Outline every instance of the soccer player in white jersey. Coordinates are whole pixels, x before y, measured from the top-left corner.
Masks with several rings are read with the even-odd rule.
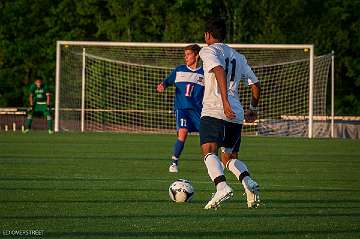
[[[222,155],[223,163],[243,184],[247,197],[248,207],[256,207],[259,203],[259,187],[257,183],[251,179],[246,165],[241,161],[237,159],[236,160],[241,138],[241,128],[244,117],[243,109],[240,102],[238,94],[238,85],[241,80],[245,80],[247,84],[251,86],[252,90],[252,100],[250,108],[245,115],[246,119],[250,122],[256,120],[256,107],[259,100],[260,92],[260,88],[258,80],[247,63],[245,57],[223,43],[226,35],[226,26],[224,21],[220,19],[214,19],[207,22],[204,36],[207,47],[202,48],[200,55],[203,63],[205,82],[204,80],[205,88],[200,127],[200,142],[206,167],[209,175],[216,187],[216,191],[210,201],[206,204],[205,209],[215,208],[219,207],[220,203],[228,199],[233,195],[233,191],[227,183],[224,174],[222,165],[217,155],[218,149],[222,145]]]

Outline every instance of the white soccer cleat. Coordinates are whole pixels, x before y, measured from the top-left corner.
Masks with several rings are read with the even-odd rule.
[[[169,172],[172,173],[177,173],[178,171],[178,166],[175,164],[171,164],[169,168]]]
[[[206,205],[204,208],[205,209],[212,209],[210,208],[217,209],[219,206],[220,208],[220,203],[228,199],[233,196],[233,190],[227,185],[221,190],[220,190],[213,194],[212,198],[211,199]]]
[[[246,179],[248,180],[244,180],[244,187],[247,199],[247,202],[248,208],[257,208],[260,204],[259,186],[255,181],[250,178]]]

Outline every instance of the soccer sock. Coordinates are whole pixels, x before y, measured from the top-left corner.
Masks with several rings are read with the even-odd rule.
[[[30,118],[28,117],[26,121],[26,125],[27,129],[31,129],[32,125],[32,118]]]
[[[172,159],[171,164],[178,165],[178,158],[177,158],[174,156],[172,156]]]
[[[184,142],[181,141],[177,139],[174,145],[173,150],[173,156],[178,159],[180,156],[183,150],[184,146]]]
[[[241,183],[243,180],[243,179],[250,176],[247,166],[240,160],[236,159],[232,159],[227,163],[227,167],[236,177]]]
[[[222,181],[220,182],[216,185],[217,192],[218,191],[219,191],[223,189],[224,187],[225,189],[226,184],[227,186],[226,181]]]
[[[48,129],[51,130],[54,128],[51,126],[53,126],[53,122],[51,117],[47,117],[47,121]]]
[[[208,174],[218,190],[219,190],[223,189],[226,185],[226,179],[223,172],[223,168],[218,157],[214,154],[210,153],[211,154],[207,154],[204,158],[205,164],[207,168],[208,172]]]
[[[224,172],[225,166],[221,160],[220,162],[223,170]]]

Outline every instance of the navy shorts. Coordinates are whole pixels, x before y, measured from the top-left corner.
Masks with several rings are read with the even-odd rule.
[[[200,145],[202,145],[206,143],[217,143],[219,147],[222,145],[224,137],[224,122],[223,120],[207,116],[203,116],[205,117],[201,117],[200,126]]]
[[[177,109],[176,111],[175,109],[176,121],[176,127],[177,131],[181,128],[185,128],[189,131],[187,132],[199,132],[200,124],[200,112],[194,110],[188,109]]]
[[[235,152],[239,152],[241,140],[241,138],[242,124],[240,124],[224,121],[225,131],[224,136],[224,140],[222,146],[223,147],[228,151]]]

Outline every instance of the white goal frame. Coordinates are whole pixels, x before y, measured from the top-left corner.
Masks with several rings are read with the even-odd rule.
[[[54,128],[55,132],[59,132],[60,89],[60,84],[61,72],[60,68],[61,64],[61,47],[65,45],[80,46],[100,46],[107,47],[111,46],[138,47],[161,47],[165,48],[180,47],[184,47],[188,45],[188,43],[155,43],[133,42],[108,42],[86,41],[57,41],[56,54],[56,64],[55,99],[55,117]],[[308,128],[308,138],[313,138],[313,104],[314,96],[313,98],[314,90],[314,44],[230,44],[228,45],[235,48],[272,49],[309,49],[309,91],[308,114],[309,121]],[[85,84],[85,76],[84,65],[83,63],[82,80],[82,93],[81,100],[82,98],[81,111],[81,131],[84,132],[84,114],[85,110],[84,106]],[[332,109],[331,122],[331,129],[333,133],[333,125],[334,113]],[[332,89],[331,100],[333,110],[334,98],[333,91]],[[331,68],[332,74],[332,84],[331,88],[333,89],[333,76],[334,68],[333,70],[333,63]],[[84,63],[85,52],[85,48],[83,51],[83,61]],[[205,46],[205,44],[198,44],[201,46]]]

